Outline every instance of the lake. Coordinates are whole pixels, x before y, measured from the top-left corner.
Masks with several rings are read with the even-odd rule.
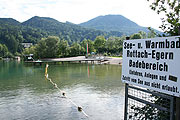
[[[67,98],[62,98],[60,93],[50,82],[46,80],[44,76],[45,70],[45,65],[39,66],[28,65],[24,63],[11,61],[7,62],[0,61],[0,120],[123,120],[124,112],[124,85],[121,81],[121,65],[105,65],[83,64],[68,64],[50,65],[48,69],[48,74],[52,81],[56,83],[59,88],[66,93],[66,94],[73,102],[82,107],[89,117],[87,118],[83,113],[78,111],[76,106],[74,106]]]

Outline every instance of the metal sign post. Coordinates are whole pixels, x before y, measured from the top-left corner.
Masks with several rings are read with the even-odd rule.
[[[180,98],[176,97],[176,120],[180,120]],[[180,36],[180,26],[179,24],[178,33]],[[180,1],[180,0],[178,0],[178,6]],[[180,21],[179,19],[179,23],[180,25]]]

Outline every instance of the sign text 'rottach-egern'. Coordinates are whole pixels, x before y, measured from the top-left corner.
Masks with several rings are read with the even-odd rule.
[[[180,91],[179,93],[180,87],[180,75],[178,71],[180,71],[180,40],[180,36],[176,36],[174,37],[169,37],[155,38],[132,40],[125,40],[123,43],[123,56],[122,77],[122,81],[128,83],[136,85],[150,89],[165,93],[176,96],[180,97]]]

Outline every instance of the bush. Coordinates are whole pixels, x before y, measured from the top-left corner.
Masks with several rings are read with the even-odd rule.
[[[14,57],[12,53],[8,52],[6,56],[3,57],[7,58],[13,58]]]
[[[108,56],[108,54],[106,53],[104,53],[103,56]]]

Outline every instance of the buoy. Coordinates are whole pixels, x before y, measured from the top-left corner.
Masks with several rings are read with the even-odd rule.
[[[54,87],[57,88],[59,88],[56,86],[58,85],[54,83]]]
[[[65,92],[63,92],[62,95],[65,96]]]
[[[89,116],[83,111],[82,107],[79,106],[74,103],[71,99],[67,97],[65,92],[63,92],[58,88],[57,84],[52,81],[51,78],[48,77],[48,72],[47,74],[48,70],[48,66],[50,65],[46,64],[45,72],[45,76],[48,81],[56,88],[59,89],[62,94],[63,97],[61,98],[65,98],[69,99],[69,101],[77,107],[78,111],[83,113],[87,118]]]
[[[48,66],[48,64],[46,64],[45,73],[45,77],[47,78]]]
[[[82,111],[82,107],[78,106],[78,111],[82,112],[80,111]]]

